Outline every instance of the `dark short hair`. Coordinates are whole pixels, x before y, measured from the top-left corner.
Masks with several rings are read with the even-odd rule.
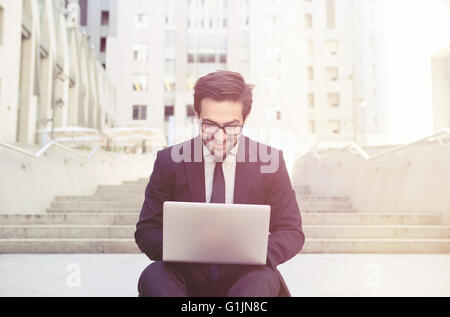
[[[201,113],[201,101],[205,98],[209,98],[216,101],[224,101],[243,102],[242,112],[244,121],[251,111],[253,99],[252,95],[253,85],[246,84],[241,74],[234,72],[221,70],[209,74],[198,79],[194,88],[194,109],[199,116]]]

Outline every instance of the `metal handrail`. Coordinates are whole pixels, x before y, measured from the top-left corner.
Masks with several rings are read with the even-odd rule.
[[[357,154],[367,161],[373,161],[392,153],[408,148],[423,142],[435,138],[439,137],[438,142],[439,145],[450,149],[450,145],[444,144],[441,137],[444,135],[450,135],[450,128],[445,128],[438,132],[428,136],[412,142],[405,144],[396,146],[390,149],[382,151],[371,156],[363,149],[357,144],[353,142],[342,148],[336,149],[328,153],[321,155],[313,149],[307,151],[300,155],[297,159],[298,160],[310,154],[310,153],[319,161],[332,157],[342,152],[347,151],[354,153],[352,150],[356,150]]]
[[[99,148],[99,146],[97,146],[86,156],[81,155],[77,153],[71,149],[55,141],[51,141],[44,146],[38,151],[34,153],[24,150],[18,147],[12,145],[5,142],[0,141],[0,145],[11,150],[18,152],[36,159],[40,157],[46,153],[50,148],[54,146],[61,150],[79,158],[83,160],[89,160],[92,158]],[[71,139],[76,141],[76,138]]]

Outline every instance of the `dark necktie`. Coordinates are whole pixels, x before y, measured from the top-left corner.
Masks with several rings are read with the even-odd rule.
[[[222,165],[223,162],[216,162],[214,171],[213,182],[213,189],[211,199],[211,203],[225,203],[225,183]],[[219,272],[219,265],[211,265],[209,268],[209,275],[212,281],[214,281],[218,278]]]
[[[223,162],[216,162],[215,165],[213,180],[213,189],[211,199],[211,203],[225,203],[225,183],[223,171],[222,166]]]

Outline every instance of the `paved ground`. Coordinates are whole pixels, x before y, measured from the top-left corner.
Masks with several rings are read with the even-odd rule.
[[[293,296],[450,296],[450,255],[420,255],[404,254],[400,255],[380,254],[301,254],[279,267],[288,284]],[[137,296],[136,286],[140,273],[150,262],[143,254],[78,254],[34,255],[30,254],[20,255],[0,255],[0,296]]]

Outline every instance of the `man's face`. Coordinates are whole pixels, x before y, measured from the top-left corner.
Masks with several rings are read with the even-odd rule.
[[[200,125],[200,131],[204,144],[215,157],[219,161],[223,160],[230,151],[237,143],[239,137],[242,131],[240,127],[244,125],[242,110],[243,105],[242,102],[224,101],[216,101],[209,98],[202,99],[201,113],[198,118],[203,124]],[[217,128],[217,126],[226,128],[230,134],[226,134],[224,129]]]

